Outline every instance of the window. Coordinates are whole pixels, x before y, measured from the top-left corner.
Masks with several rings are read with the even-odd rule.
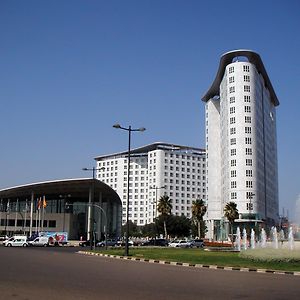
[[[235,91],[235,87],[233,86],[229,88],[229,93],[234,93]]]
[[[252,144],[252,139],[250,137],[246,137],[245,140],[245,144],[250,144],[248,145]]]
[[[246,159],[246,166],[252,166],[252,159]]]
[[[246,188],[253,188],[253,182],[251,181],[246,181]]]
[[[244,75],[244,82],[250,82],[250,76],[248,75]]]
[[[233,73],[234,71],[234,67],[229,67],[229,73]]]
[[[233,77],[229,77],[229,83],[234,83],[234,77],[232,76]]]
[[[251,113],[251,107],[249,106],[245,106],[245,112],[247,113]]]
[[[250,92],[250,86],[246,85],[244,85],[244,92]]]
[[[246,72],[250,72],[250,67],[248,65],[244,65],[243,67],[243,71]]]
[[[247,134],[251,134],[251,127],[245,127],[245,133]]]
[[[251,123],[251,116],[245,116],[245,123]]]
[[[49,228],[55,228],[56,226],[56,220],[49,220]]]
[[[230,133],[231,135],[236,134],[236,128],[234,127],[232,128],[230,128]]]
[[[237,144],[236,143],[236,138],[231,138],[230,140],[230,144],[233,145]]]
[[[246,177],[252,177],[252,170],[246,170]]]
[[[253,203],[247,203],[247,210],[253,210]]]
[[[231,199],[237,199],[237,193],[235,192],[231,192]]]
[[[244,95],[244,102],[250,102],[250,95]]]
[[[246,148],[246,155],[252,155],[252,148]]]
[[[230,107],[230,114],[236,113],[235,112],[235,107]]]
[[[231,97],[230,98],[230,104],[235,103],[235,97],[233,96]]]
[[[231,160],[231,167],[235,167],[236,165],[236,160]]]
[[[235,122],[235,117],[231,117],[230,120],[230,124],[234,124]]]
[[[231,181],[231,188],[237,188],[237,186],[236,181]]]
[[[233,177],[236,177],[236,170],[231,170],[231,175],[229,176]]]
[[[236,154],[236,149],[232,149],[230,150],[231,156],[235,156]]]
[[[249,199],[253,199],[254,194],[251,192],[246,192],[246,198]]]

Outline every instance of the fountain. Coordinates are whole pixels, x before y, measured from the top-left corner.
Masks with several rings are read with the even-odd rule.
[[[255,249],[255,245],[256,247],[255,242],[255,232],[253,228],[251,230],[251,235],[250,239],[251,245],[251,249]]]
[[[289,228],[288,239],[288,245],[290,250],[294,250],[294,239],[293,234],[292,227]]]
[[[271,229],[272,239],[273,248],[276,249],[278,249],[278,240],[277,229],[274,225]]]
[[[243,246],[243,250],[247,250],[247,233],[245,227],[243,230],[242,236]]]
[[[241,238],[240,229],[241,228],[237,227],[236,236],[235,245],[237,250],[240,251],[241,249]]]
[[[266,233],[263,227],[261,231],[260,247],[262,248],[266,248],[266,239],[267,241]]]

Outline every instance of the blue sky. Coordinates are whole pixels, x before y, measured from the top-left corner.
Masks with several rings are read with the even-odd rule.
[[[148,131],[133,134],[132,141],[133,148],[157,141],[169,142],[199,147],[204,147],[204,105],[200,98],[210,86],[215,76],[221,55],[225,52],[236,49],[251,49],[260,54],[280,102],[277,112],[280,208],[288,209],[291,218],[296,199],[300,193],[300,170],[299,155],[300,139],[299,102],[300,70],[299,56],[300,50],[300,2],[296,0],[253,1],[179,1],[175,0],[79,1],[28,1],[1,0],[0,5],[0,71],[1,127],[0,188],[46,180],[91,176],[81,171],[82,167],[93,167],[95,156],[127,149],[127,134],[111,127],[117,122],[124,126],[146,127]]]

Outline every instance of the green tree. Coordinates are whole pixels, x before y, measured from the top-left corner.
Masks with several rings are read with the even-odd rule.
[[[151,223],[149,224],[145,224],[145,225],[141,227],[142,236],[147,237],[149,237],[154,238],[156,234],[156,225],[155,223]]]
[[[168,229],[168,232],[169,236],[176,237],[186,237],[190,235],[191,227],[191,223],[190,219],[185,216],[179,216],[169,215],[166,217],[162,217],[164,216],[160,215],[157,221],[158,229],[159,233],[165,232],[164,231],[164,222],[166,222],[166,225]]]
[[[233,224],[235,220],[239,218],[239,212],[238,214],[237,204],[234,202],[230,202],[226,204],[224,208],[224,216],[227,218],[230,225],[231,238],[232,244],[233,242]]]
[[[204,201],[202,199],[200,200],[196,199],[198,200],[193,201],[192,204],[192,218],[195,223],[196,223],[198,230],[198,236],[199,238],[204,237],[201,235],[201,224],[203,220],[203,216],[204,216],[207,210],[207,208]],[[204,230],[202,231],[203,233],[204,231]]]
[[[161,214],[163,219],[164,229],[165,238],[167,238],[167,229],[166,220],[169,215],[171,215],[172,206],[171,201],[171,199],[166,195],[164,195],[160,197],[157,208],[159,213]]]
[[[138,225],[137,225],[133,222],[130,220],[129,221],[129,236],[133,236],[137,237],[141,235],[140,229]],[[122,232],[124,236],[126,232],[126,222],[122,227]]]

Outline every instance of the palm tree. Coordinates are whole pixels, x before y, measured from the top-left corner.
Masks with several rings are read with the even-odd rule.
[[[198,231],[198,237],[201,238],[201,222],[203,221],[203,217],[205,214],[207,210],[207,206],[206,208],[205,203],[202,199],[200,200],[198,199],[192,202],[192,217],[194,221],[197,225]]]
[[[224,208],[224,213],[225,217],[228,219],[230,226],[231,236],[232,244],[233,242],[233,224],[235,220],[239,218],[239,212],[238,214],[237,204],[234,202],[230,202],[226,204]]]
[[[171,215],[172,206],[171,201],[171,199],[166,195],[162,195],[159,200],[157,209],[158,211],[163,217],[164,228],[165,238],[167,238],[167,231],[166,220],[167,216]]]

